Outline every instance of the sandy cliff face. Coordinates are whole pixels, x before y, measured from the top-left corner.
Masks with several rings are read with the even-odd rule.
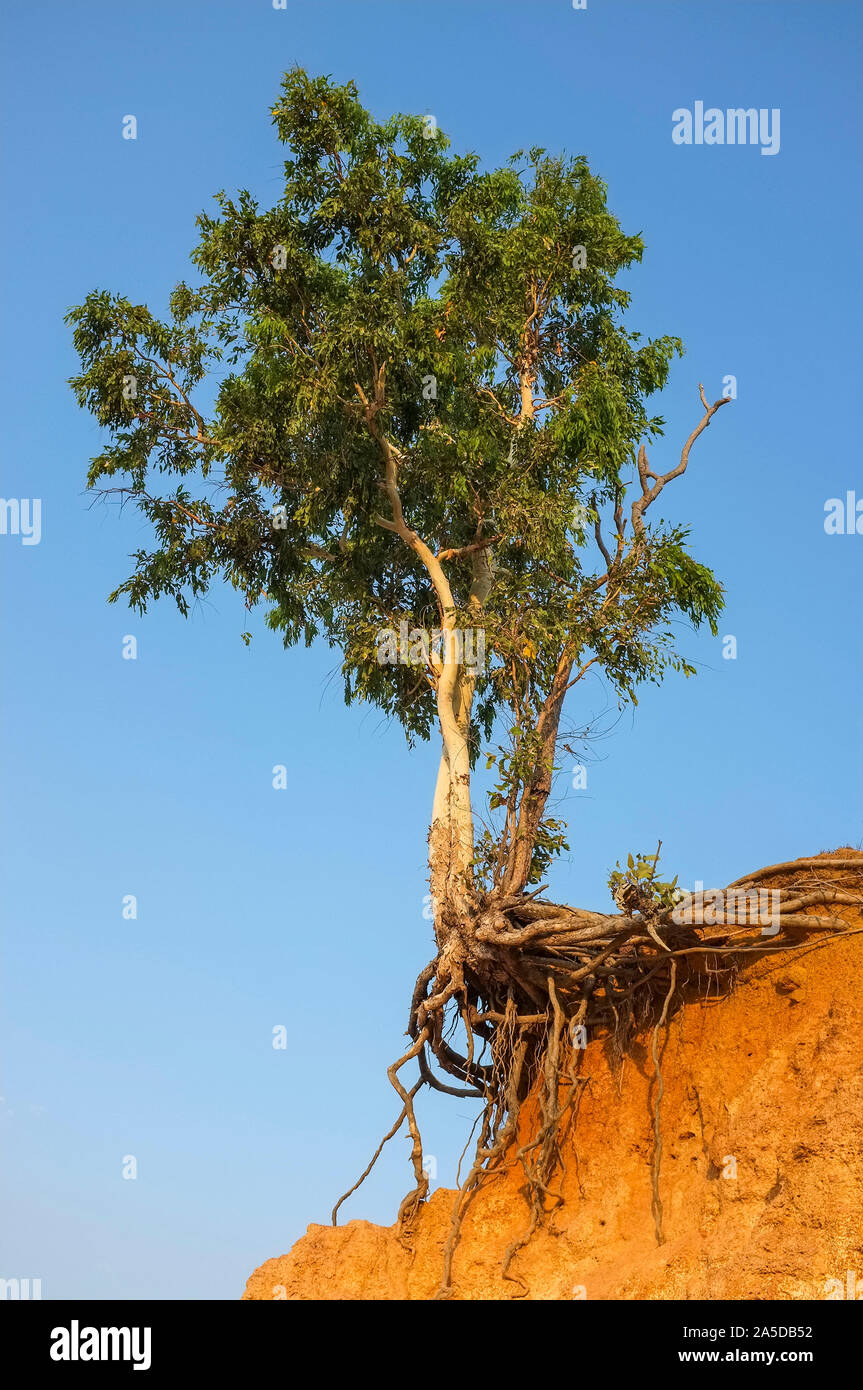
[[[840,914],[862,934],[810,941],[801,951],[757,960],[727,997],[689,1003],[672,1017],[662,1045],[662,1156],[659,1182],[665,1242],[658,1245],[651,1205],[655,1081],[648,1036],[616,1070],[601,1043],[589,1044],[584,1057],[585,1086],[562,1186],[566,1204],[514,1259],[511,1271],[523,1283],[503,1281],[499,1267],[505,1250],[527,1223],[517,1166],[481,1190],[468,1210],[454,1266],[453,1287],[459,1299],[825,1299],[850,1286],[863,1291],[863,915],[844,908]],[[455,1193],[439,1189],[422,1208],[409,1235],[358,1220],[336,1229],[313,1224],[289,1253],[263,1263],[249,1278],[244,1299],[431,1299],[438,1288]]]

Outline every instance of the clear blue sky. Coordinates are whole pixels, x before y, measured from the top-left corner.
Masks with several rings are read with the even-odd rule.
[[[739,396],[703,437],[665,515],[691,520],[695,551],[728,586],[722,632],[739,640],[734,662],[707,636],[687,641],[701,674],[649,692],[594,749],[586,792],[558,786],[574,849],[554,875],[553,895],[581,906],[608,906],[606,878],[617,857],[664,841],[664,864],[685,883],[722,884],[762,864],[861,841],[859,604],[863,537],[824,534],[824,501],[853,489],[861,500],[861,5],[831,2],[594,0],[580,13],[567,0],[289,1],[285,12],[265,0],[148,0],[147,5],[49,0],[6,8],[2,81],[3,251],[2,496],[43,499],[41,543],[0,535],[3,568],[4,1138],[7,1201],[0,1276],[42,1278],[44,1297],[237,1297],[252,1267],[287,1248],[359,1173],[397,1109],[384,1068],[400,1052],[411,985],[431,951],[423,854],[437,750],[410,753],[377,714],[344,707],[332,652],[286,652],[257,622],[247,651],[241,601],[220,590],[185,623],[168,605],[142,619],[104,601],[146,533],[136,515],[90,507],[82,483],[98,434],[65,385],[76,366],[62,314],[98,286],[162,309],[196,239],[194,219],[221,187],[277,198],[282,155],[267,117],[284,69],[296,63],[356,83],[374,113],[431,112],[456,145],[495,163],[530,143],[589,156],[626,231],[643,233],[648,252],[631,279],[633,328],[682,336],[688,348],[662,401],[669,461],[698,416],[697,381],[715,398],[734,373]],[[781,109],[781,152],[672,144],[672,110],[704,104]],[[345,1213],[389,1222],[411,1179],[401,1138]],[[472,1107],[437,1096],[423,1107],[428,1148],[450,1186]],[[572,709],[573,724],[609,707],[599,683]],[[289,766],[289,790],[271,789],[273,764]],[[124,115],[137,116],[138,141],[120,138]],[[123,895],[137,895],[138,920],[122,919]],[[138,660],[121,659],[124,635],[138,637]],[[137,1180],[122,1179],[124,1155],[137,1158]],[[274,1026],[287,1028],[286,1050],[271,1048]]]

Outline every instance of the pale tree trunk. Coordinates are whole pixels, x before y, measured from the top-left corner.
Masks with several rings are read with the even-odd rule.
[[[460,896],[470,885],[473,854],[473,823],[470,792],[469,731],[470,708],[460,677],[460,667],[454,658],[454,645],[450,643],[438,685],[438,706],[443,746],[434,798],[430,844],[431,892],[440,907],[447,898]]]
[[[441,908],[447,902],[463,903],[473,886],[474,831],[471,800],[470,725],[477,673],[457,660],[458,651],[451,622],[445,622],[443,664],[438,683],[438,706],[443,745],[434,798],[429,846],[430,883],[437,927]],[[473,580],[468,604],[479,616],[493,584],[493,563],[488,551],[479,551],[472,557]]]
[[[439,936],[439,913],[446,896],[451,856],[450,805],[450,773],[448,756],[445,743],[442,748],[435,789],[428,846],[431,903],[436,932]]]
[[[444,749],[437,781],[429,843],[432,897],[436,899],[434,915],[437,935],[446,930],[441,917],[450,901],[462,917],[469,906],[473,884],[472,862],[474,853],[470,787],[469,729],[476,673],[466,673],[460,659],[456,634],[456,603],[446,574],[439,559],[421,537],[406,524],[398,489],[398,451],[378,428],[371,404],[362,395],[370,430],[379,443],[386,465],[385,487],[392,506],[393,520],[378,518],[379,523],[396,533],[418,555],[430,578],[439,604],[444,644],[443,659],[437,671],[437,706]],[[473,577],[468,606],[480,616],[492,582],[494,569],[486,548],[471,549]],[[375,407],[383,404],[385,364],[378,371],[375,387]]]

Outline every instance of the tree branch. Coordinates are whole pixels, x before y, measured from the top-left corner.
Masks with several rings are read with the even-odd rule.
[[[687,439],[683,447],[679,464],[667,473],[658,475],[649,469],[645,446],[641,444],[638,457],[638,471],[643,495],[633,503],[631,514],[633,529],[639,537],[643,535],[645,528],[643,519],[644,513],[660,494],[668,482],[682,475],[686,470],[692,445],[702,432],[707,428],[718,409],[730,401],[731,397],[724,397],[709,405],[705,396],[703,384],[699,383],[699,394],[706,413]],[[652,488],[648,483],[648,479],[654,479]]]

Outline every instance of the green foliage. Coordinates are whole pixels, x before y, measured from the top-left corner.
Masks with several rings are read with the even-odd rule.
[[[555,858],[560,854],[569,851],[570,846],[566,837],[567,829],[565,822],[553,817],[546,817],[540,821],[533,845],[533,851],[527,883],[532,886],[542,882]]]
[[[681,343],[671,336],[645,341],[621,325],[630,298],[616,278],[643,255],[640,237],[625,235],[607,206],[605,186],[583,159],[520,151],[502,168],[483,171],[476,155],[453,155],[442,132],[430,137],[421,116],[398,115],[380,124],[359,102],[355,88],[295,69],[286,75],[271,117],[286,152],[283,192],[272,208],[261,208],[248,191],[217,195],[215,214],[199,216],[195,282],[175,286],[166,323],[119,294],[97,289],[68,314],[82,366],[72,388],[108,435],[88,474],[89,487],[130,497],[152,527],[153,548],[135,552],[133,573],[111,594],[143,612],[156,597],[171,596],[182,612],[218,578],[227,578],[251,608],[265,603],[267,622],[289,645],[321,636],[342,652],[345,700],[369,700],[400,721],[409,739],[427,736],[437,722],[433,682],[421,667],[378,662],[381,627],[435,627],[440,614],[428,574],[411,548],[382,523],[393,516],[383,482],[382,440],[398,458],[398,485],[406,523],[434,552],[457,550],[494,534],[494,584],[481,612],[472,604],[473,558],[458,554],[445,561],[460,625],[484,628],[487,662],[477,681],[471,752],[502,709],[514,730],[502,798],[537,756],[532,733],[565,645],[578,665],[594,660],[622,699],[669,668],[692,671],[674,649],[670,622],[679,615],[714,628],[722,593],[712,574],[688,555],[685,530],[656,524],[621,552],[613,583],[603,590],[593,528],[604,516],[612,548],[634,464],[637,441],[661,435],[663,420],[648,413],[646,399],[663,387]],[[558,825],[549,820],[535,849],[538,873],[563,841]]]
[[[609,886],[613,899],[625,912],[649,915],[674,906],[678,898],[678,875],[671,882],[659,881],[656,876],[659,866],[659,849],[652,855],[637,853],[635,857],[629,853],[626,868],[622,870],[619,861],[609,877]]]

